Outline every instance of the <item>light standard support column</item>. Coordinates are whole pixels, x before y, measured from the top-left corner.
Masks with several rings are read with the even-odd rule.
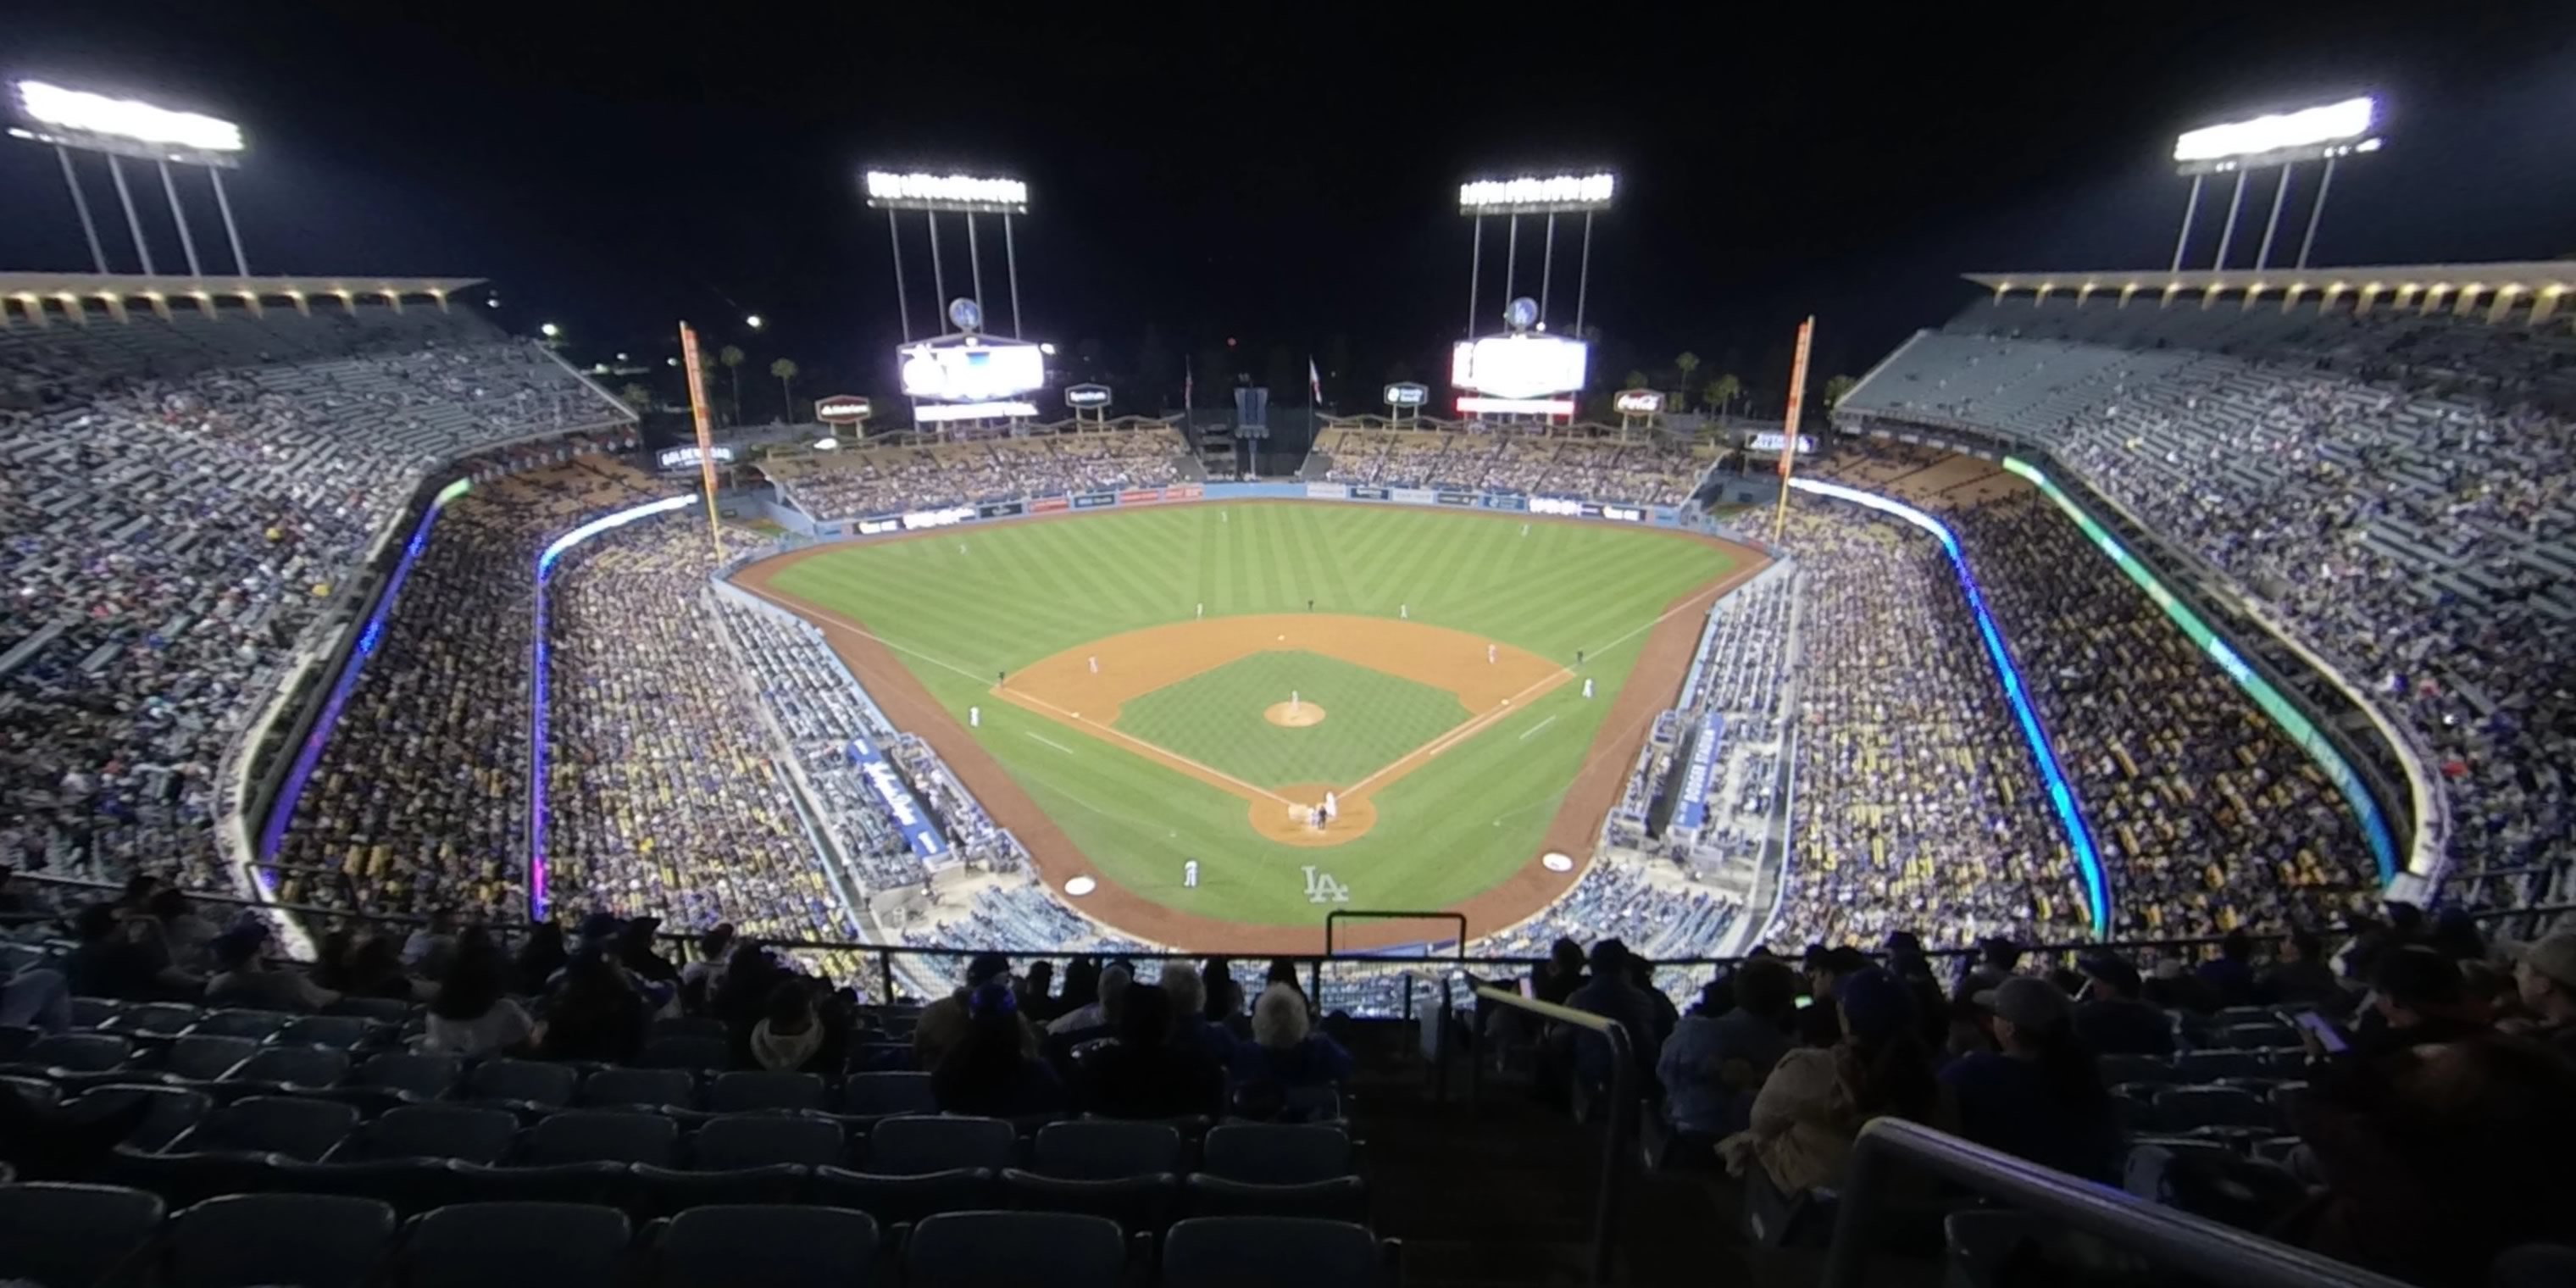
[[[1511,300],[1516,272],[1517,240],[1517,213],[1508,217],[1507,259],[1505,289],[1504,293],[1507,301]]]
[[[2281,167],[2280,176],[2276,184],[2276,191],[2254,267],[2258,272],[2267,266],[2269,252],[2273,244],[2278,221],[2283,207],[2289,180],[2294,163],[2286,162]]]
[[[191,233],[175,188],[175,182],[167,161],[156,163],[174,222],[178,231],[191,278],[202,279],[203,275]]]
[[[1539,300],[1539,320],[1543,325],[1547,316],[1553,256],[1553,239],[1557,218],[1555,212],[1549,212],[1543,242],[1542,285]]]
[[[983,304],[980,271],[980,255],[973,212],[969,210],[964,216],[969,245],[971,280],[974,297],[980,309]]]
[[[887,215],[902,338],[906,344],[913,340],[909,323],[908,298],[903,273],[897,212],[890,206],[886,211]]]
[[[2214,269],[2224,271],[2227,253],[2232,241],[2233,224],[2239,210],[2246,183],[2246,172],[2240,169],[2237,173],[2215,262]]]
[[[1574,336],[1578,339],[1583,339],[1583,320],[1588,289],[1588,268],[1593,216],[1593,211],[1586,210],[1585,214],[1582,249],[1578,280],[1578,298],[1576,307]]]
[[[2205,175],[2193,174],[2185,212],[2175,246],[2170,272],[2178,273],[2181,269],[2189,235],[2191,231]]]
[[[944,281],[944,268],[942,263],[935,210],[925,211],[934,270],[934,323],[940,327],[940,333],[944,335],[947,303]]]
[[[2308,265],[2313,244],[2330,189],[2332,177],[2335,172],[2336,159],[2330,157],[2326,161],[2321,177],[2320,188],[2312,204],[2312,208],[2295,266],[2304,270]]]
[[[108,158],[112,178],[136,249],[145,275],[155,275],[156,271],[148,246],[145,242],[128,184],[124,178],[116,156],[111,153]]]
[[[214,192],[231,251],[235,255],[237,275],[247,278],[249,273],[240,238],[221,175],[222,167],[208,167]]]
[[[1022,337],[1021,307],[1016,274],[1016,258],[1012,216],[1006,212],[1003,219],[1005,236],[1006,260],[1012,315],[1012,335],[1014,339]]]
[[[67,149],[58,143],[55,148],[65,181],[84,233],[96,272],[104,276],[109,271],[103,253],[103,248],[84,195],[77,181],[76,173]]]
[[[1472,223],[1470,288],[1468,305],[1469,323],[1466,335],[1470,338],[1474,336],[1477,323],[1477,302],[1481,260],[1481,237],[1482,215],[1471,216]]]

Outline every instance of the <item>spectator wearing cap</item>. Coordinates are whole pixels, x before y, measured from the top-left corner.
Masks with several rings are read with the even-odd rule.
[[[1797,978],[1787,964],[1768,958],[1748,961],[1730,981],[1713,981],[1703,988],[1701,1002],[1680,1020],[1658,1056],[1657,1076],[1665,1090],[1665,1117],[1676,1132],[1715,1141],[1745,1128],[1754,1093],[1792,1046]]]
[[[2365,1018],[2363,1033],[2354,1045],[2354,1054],[2365,1060],[2396,1050],[2463,1039],[2488,1031],[2489,1021],[2467,999],[2459,964],[2435,950],[2418,944],[2384,950],[2375,961],[2371,977],[2371,1005],[2376,1024]]]
[[[115,906],[103,903],[83,906],[73,919],[78,944],[66,961],[69,986],[76,995],[131,1000],[194,1000],[204,995],[205,979],[174,967],[149,918],[121,919]]]
[[[1872,966],[1865,953],[1849,946],[1829,947],[1811,946],[1803,958],[1810,994],[1818,1003],[1832,1002],[1836,997],[1839,981]]]
[[[1632,1054],[1642,1069],[1654,1069],[1663,1033],[1655,1007],[1633,981],[1630,954],[1622,940],[1611,938],[1596,942],[1589,955],[1590,979],[1566,999],[1567,1006],[1618,1022],[1626,1031]],[[1574,1033],[1575,1073],[1587,1087],[1606,1088],[1612,1075],[1610,1046],[1604,1037],[1585,1029]]]
[[[974,991],[997,982],[1008,988],[1011,983],[1011,966],[1008,957],[998,953],[981,953],[968,960],[965,985],[946,998],[935,1000],[923,1008],[914,1032],[915,1057],[920,1068],[936,1070],[943,1066],[947,1052],[964,1038],[971,1018],[969,1000]],[[1012,1023],[1023,1029],[1023,1053],[1033,1057],[1041,1053],[1040,1041],[1015,1004],[1010,1011]]]
[[[1005,971],[958,997],[965,1022],[931,1068],[934,1099],[942,1112],[1012,1118],[1051,1113],[1066,1108],[1065,1088],[1049,1064],[1029,1053],[1029,1029],[1018,1012],[1017,999]]]
[[[1942,1069],[1939,1080],[1956,1100],[1961,1134],[1970,1140],[2073,1175],[2104,1182],[2116,1181],[2123,1145],[2115,1111],[2091,1054],[2074,1035],[2074,1003],[2052,983],[2036,977],[2014,976],[1972,998],[1986,1016],[1996,1051],[1967,1054]]]
[[[2519,999],[2534,1017],[2527,1030],[2528,1035],[2576,1058],[2576,932],[2561,931],[2527,944],[2513,946],[2507,951],[2514,961],[2514,979]]]
[[[1883,969],[1870,966],[1841,979],[1836,997],[1845,1036],[1831,1048],[1799,1047],[1783,1056],[1753,1101],[1747,1129],[1720,1142],[1719,1151],[1733,1174],[1746,1175],[1758,1165],[1762,1178],[1786,1195],[1840,1183],[1857,1132],[1871,1119],[1891,1115],[1938,1127],[1949,1127],[1953,1118],[1921,1038],[1911,990]]]
[[[613,958],[597,950],[576,953],[545,1001],[540,1056],[553,1060],[594,1060],[623,1063],[635,1059],[642,1047],[650,1010],[629,977]]]
[[[205,997],[212,1004],[279,1011],[300,1012],[318,1011],[338,1000],[339,994],[312,983],[301,970],[270,966],[263,951],[268,941],[267,927],[255,921],[238,925],[215,938],[212,947],[217,972],[206,982]]]
[[[2143,983],[2135,966],[2115,952],[2105,949],[2086,952],[2078,958],[2078,968],[2086,980],[2084,1000],[2076,1009],[2073,1022],[2076,1035],[2089,1050],[2100,1054],[2171,1055],[2175,1048],[2174,1029],[2166,1013],[2142,999]]]
[[[428,1005],[424,1031],[415,1048],[425,1053],[479,1057],[520,1050],[533,1045],[539,1036],[536,1025],[517,1001],[505,995],[507,964],[488,932],[476,926],[458,937],[446,971]]]
[[[2255,990],[2256,1004],[2305,1005],[2321,1007],[2338,1007],[2349,996],[2328,961],[2321,938],[2307,929],[2293,929],[2284,939],[2274,963],[2257,976]]]

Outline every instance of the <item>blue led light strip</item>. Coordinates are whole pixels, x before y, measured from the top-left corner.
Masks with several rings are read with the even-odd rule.
[[[2086,895],[2090,919],[2096,936],[2109,934],[2111,914],[2107,885],[2088,825],[2084,821],[2060,767],[2053,745],[2027,698],[2019,672],[1987,610],[1979,586],[1953,534],[1942,522],[1919,510],[1887,498],[1837,484],[1798,478],[1790,480],[1791,489],[1846,501],[1894,516],[1933,535],[1949,558],[2011,708],[2040,771],[2047,794],[2076,859]]]

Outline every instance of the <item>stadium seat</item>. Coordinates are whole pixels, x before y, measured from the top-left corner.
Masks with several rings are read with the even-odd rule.
[[[28,1025],[0,1025],[0,1066],[17,1061],[23,1053],[44,1035],[41,1031]]]
[[[534,1165],[522,1164],[487,1166],[451,1160],[447,1163],[463,1202],[520,1202],[606,1204],[622,1201],[630,1190],[631,1165],[607,1161]]]
[[[789,1071],[739,1071],[720,1074],[709,1087],[706,1106],[712,1112],[725,1113],[765,1110],[798,1110],[821,1109],[824,1101],[824,1083],[818,1075]]]
[[[729,1288],[755,1283],[763,1288],[865,1288],[875,1273],[879,1239],[879,1224],[863,1211],[815,1206],[737,1205],[697,1207],[671,1218],[651,1247],[656,1282],[666,1288]]]
[[[584,1107],[656,1106],[689,1107],[695,1103],[696,1078],[690,1071],[679,1069],[646,1069],[620,1066],[597,1070],[581,1082],[577,1103]]]
[[[1194,1217],[1174,1224],[1164,1242],[1160,1283],[1166,1288],[1309,1288],[1320,1283],[1362,1288],[1388,1280],[1380,1245],[1367,1228],[1349,1222],[1280,1217]]]
[[[173,1144],[174,1151],[275,1153],[306,1161],[319,1161],[354,1131],[360,1118],[355,1108],[330,1102],[281,1096],[250,1096],[214,1110]]]
[[[487,1060],[468,1071],[459,1094],[461,1098],[509,1102],[515,1105],[554,1109],[569,1104],[576,1090],[579,1073],[568,1065],[513,1059]]]
[[[821,1166],[842,1163],[847,1155],[846,1144],[838,1125],[827,1119],[774,1115],[737,1115],[711,1119],[690,1138],[687,1152],[692,1169],[721,1170],[782,1164]]]
[[[101,1031],[152,1039],[166,1040],[178,1037],[198,1021],[202,1014],[199,1007],[185,1003],[145,1003],[127,1006],[100,1026]]]
[[[338,1015],[313,1015],[294,1018],[270,1039],[279,1044],[325,1047],[350,1052],[367,1043],[382,1031],[375,1023],[359,1017]]]
[[[116,1113],[134,1097],[149,1098],[151,1108],[120,1144],[142,1152],[160,1151],[203,1119],[212,1110],[213,1100],[203,1092],[177,1087],[153,1085],[110,1085],[91,1089],[78,1098],[74,1112],[85,1119]]]
[[[403,1158],[448,1158],[485,1165],[501,1163],[516,1143],[519,1127],[516,1117],[503,1110],[455,1104],[423,1104],[393,1108],[369,1123],[334,1158],[338,1161],[375,1160]]]
[[[2130,1054],[2111,1054],[2100,1057],[2099,1067],[2101,1078],[2106,1085],[2139,1084],[2158,1085],[2171,1084],[2182,1079],[2174,1063],[2159,1057]]]
[[[627,1216],[614,1208],[585,1204],[533,1202],[477,1202],[444,1207],[416,1219],[397,1259],[405,1288],[569,1288],[573,1285],[603,1285],[616,1282],[632,1232]]]
[[[725,1041],[729,1039],[729,1034],[723,1021],[710,1016],[667,1016],[654,1020],[649,1035],[651,1039],[678,1037],[703,1038]]]
[[[1328,1180],[1289,1184],[1266,1184],[1233,1180],[1206,1174],[1195,1174],[1186,1179],[1185,1200],[1190,1216],[1285,1216],[1351,1221],[1365,1221],[1368,1209],[1366,1184],[1359,1176],[1345,1176]]]
[[[2206,1128],[2235,1128],[2262,1129],[2268,1133],[2275,1124],[2274,1110],[2263,1099],[2237,1088],[2188,1086],[2164,1089],[2154,1101],[2154,1117],[2160,1129],[2167,1131],[2187,1131]]]
[[[655,1069],[722,1070],[730,1063],[730,1047],[724,1038],[692,1035],[657,1037],[647,1043],[634,1063],[638,1067]]]
[[[1227,1179],[1267,1184],[1312,1183],[1352,1174],[1349,1137],[1338,1127],[1315,1125],[1227,1124],[1210,1129],[1204,1142],[1202,1172]]]
[[[160,1072],[176,1079],[193,1082],[210,1082],[221,1078],[261,1049],[259,1042],[249,1038],[190,1033],[173,1041],[163,1054],[158,1066]]]
[[[356,1085],[389,1089],[418,1100],[434,1100],[446,1095],[462,1076],[464,1062],[453,1056],[388,1051],[371,1057],[359,1065],[350,1081]]]
[[[2183,1052],[2174,1063],[2182,1082],[2206,1084],[2225,1078],[2270,1077],[2277,1072],[2267,1051],[2251,1049],[2221,1049]]]
[[[841,1113],[858,1116],[937,1112],[937,1103],[929,1074],[917,1072],[855,1073],[845,1080],[841,1100]]]
[[[355,1017],[383,1026],[398,1026],[406,1022],[413,1014],[413,1005],[395,998],[359,997],[343,996],[324,1008],[322,1015]]]
[[[126,1039],[111,1034],[70,1032],[45,1035],[27,1048],[15,1063],[22,1068],[40,1073],[55,1070],[93,1073],[113,1070],[126,1063],[133,1049]]]
[[[1097,1217],[1054,1212],[950,1212],[928,1217],[916,1224],[904,1253],[905,1288],[1010,1288],[1043,1283],[1052,1288],[1118,1288],[1126,1273],[1125,1239],[1116,1223]]]
[[[51,1288],[85,1288],[105,1282],[113,1271],[149,1242],[167,1210],[164,1201],[154,1194],[118,1186],[50,1183],[0,1185],[0,1279],[18,1280]]]
[[[1031,1171],[1044,1176],[1069,1179],[1107,1179],[1162,1173],[1177,1173],[1183,1170],[1183,1141],[1179,1130],[1165,1124],[1089,1120],[1047,1124],[1034,1137]]]
[[[286,1091],[334,1087],[348,1077],[351,1060],[345,1052],[318,1047],[265,1046],[225,1075],[221,1091],[238,1094],[256,1090]]]
[[[358,1197],[383,1203],[407,1218],[460,1200],[464,1186],[456,1173],[457,1165],[445,1159],[418,1157],[352,1158],[345,1147],[327,1160],[309,1163],[276,1156],[268,1168],[277,1191]]]
[[[2242,1050],[2258,1050],[2300,1045],[2297,1030],[2288,1025],[2275,1021],[2260,1023],[2234,1025],[2218,1032],[2215,1045],[2223,1049]]]
[[[297,1288],[356,1288],[367,1281],[391,1247],[398,1219],[392,1206],[366,1198],[296,1193],[223,1196],[202,1202],[177,1215],[165,1244],[162,1281],[169,1288],[250,1288],[257,1285],[293,1285]]]
[[[51,1109],[62,1100],[62,1088],[42,1076],[22,1075],[0,1075],[0,1082],[32,1108]]]
[[[961,1168],[997,1169],[1011,1164],[1018,1139],[1010,1122],[993,1118],[912,1116],[889,1118],[877,1123],[868,1138],[867,1163],[869,1171],[886,1175],[915,1175]]]
[[[984,1169],[967,1168],[913,1175],[884,1175],[828,1166],[815,1168],[810,1186],[817,1201],[867,1212],[886,1224],[917,1221],[931,1215],[989,1207],[994,1193],[994,1174]]]
[[[204,1015],[187,1031],[207,1035],[245,1037],[264,1042],[294,1020],[294,1016],[279,1012],[234,1009],[215,1011]]]
[[[602,1161],[670,1167],[678,1154],[678,1124],[670,1118],[654,1114],[601,1110],[566,1110],[546,1116],[528,1129],[516,1154],[516,1161],[538,1166],[562,1163]]]

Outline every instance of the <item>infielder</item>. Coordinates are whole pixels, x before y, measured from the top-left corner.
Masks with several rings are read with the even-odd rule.
[[[1497,662],[1497,652],[1496,645],[1489,643],[1488,648],[1488,660],[1489,664],[1493,664]]]
[[[1088,660],[1090,673],[1096,675],[1100,672],[1099,664],[1096,655],[1091,655]]]
[[[1196,888],[1199,883],[1200,866],[1198,861],[1193,859],[1185,862],[1183,884],[1185,888]]]

